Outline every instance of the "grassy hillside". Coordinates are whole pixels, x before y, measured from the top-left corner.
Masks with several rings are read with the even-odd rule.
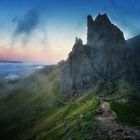
[[[0,100],[0,137],[4,140],[51,140],[66,140],[70,138],[74,138],[78,140],[86,139],[92,135],[94,131],[94,125],[99,122],[93,116],[99,109],[100,99],[92,88],[86,91],[84,95],[80,96],[78,92],[73,95],[65,98],[60,94],[58,81],[59,83],[61,69],[56,69],[58,70],[54,70],[47,75],[43,72],[34,74],[27,78],[21,81],[16,81],[12,83],[16,88],[11,91],[10,95],[6,98]],[[120,100],[118,101],[111,101],[111,106],[114,111],[117,112],[117,116],[116,120],[123,123],[128,124],[140,125],[140,115],[138,110],[140,106],[139,105],[140,99],[131,95],[130,101],[125,102]],[[129,92],[130,96],[134,91],[130,90],[128,85],[123,85],[123,83],[119,83],[118,88],[110,95],[105,98],[110,99],[118,97],[119,95],[123,93],[124,95]]]
[[[98,98],[94,95],[92,90],[87,92],[86,96],[81,97],[77,94],[71,96],[66,99],[60,94],[58,82],[60,73],[60,69],[52,71],[49,75],[42,73],[37,73],[21,81],[16,81],[11,84],[16,87],[10,94],[7,98],[1,99],[0,104],[0,110],[1,114],[0,119],[0,136],[7,140],[10,139],[16,140],[17,139],[47,139],[52,140],[60,138],[61,139],[67,139],[68,137],[75,136],[80,140],[83,136],[85,137],[91,132],[87,129],[85,134],[82,134],[78,127],[90,127],[94,122],[91,116],[93,111],[98,108],[99,104]]]
[[[16,81],[12,83],[15,88],[15,89],[9,92],[12,92],[8,94],[10,94],[7,98],[1,99],[0,104],[0,113],[1,111],[0,120],[0,136],[5,137],[5,139],[15,139],[15,137],[22,137],[22,133],[30,132],[31,129],[39,119],[50,111],[52,107],[56,106],[58,103],[57,99],[58,100],[63,100],[62,96],[59,93],[58,83],[59,77],[58,78],[60,70],[56,70],[51,73],[47,76],[45,74],[41,73],[36,73],[35,75],[31,75],[30,77],[20,81]]]

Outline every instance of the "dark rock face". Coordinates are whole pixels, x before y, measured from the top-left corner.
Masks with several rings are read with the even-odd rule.
[[[91,46],[95,48],[100,49],[100,47],[111,47],[115,48],[117,46],[121,47],[119,48],[126,46],[126,44],[123,34],[117,26],[113,25],[106,14],[101,15],[100,13],[93,22],[93,20],[91,16],[89,15],[87,18],[87,24],[88,28],[87,35],[87,45]]]
[[[90,55],[90,59],[92,63],[92,65],[94,69],[100,76],[105,78],[107,81],[108,79],[111,80],[118,79],[125,70],[126,66],[125,67],[125,62],[127,54],[127,49],[125,40],[123,36],[123,34],[118,27],[112,24],[106,14],[100,15],[99,13],[94,22],[91,16],[88,16],[87,20],[88,26],[87,41],[87,45],[94,49]]]
[[[134,65],[134,63],[139,63],[135,61],[132,62],[132,57],[135,55],[133,55],[128,47],[123,35],[122,31],[116,26],[112,24],[110,20],[106,14],[101,15],[102,14],[99,14],[94,21],[90,15],[87,18],[87,44],[83,46],[82,40],[77,38],[76,39],[75,43],[72,50],[69,55],[65,65],[62,72],[60,85],[62,92],[65,92],[78,90],[82,90],[96,84],[99,79],[103,80],[104,81],[110,81],[112,82],[121,79],[131,81],[134,79],[132,75],[136,77],[135,72],[137,68],[131,68],[131,64]],[[129,73],[130,77],[128,75]]]
[[[94,76],[93,71],[93,69],[90,61],[86,53],[85,52],[85,47],[82,43],[82,40],[76,38],[76,40],[72,50],[72,53],[71,51],[67,60],[67,63],[64,68],[62,73],[61,84],[61,89],[63,92],[67,92],[73,90],[81,89],[89,86]]]
[[[140,35],[137,36],[132,38],[127,40],[128,41],[126,41],[131,53],[130,52],[131,57],[129,57],[129,61],[127,62],[129,62],[128,77],[127,77],[129,81],[136,85],[140,90]]]

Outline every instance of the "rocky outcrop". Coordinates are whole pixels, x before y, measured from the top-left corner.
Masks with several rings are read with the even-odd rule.
[[[112,24],[110,20],[106,14],[99,14],[94,21],[90,14],[87,18],[87,44],[83,46],[83,43],[81,39],[76,38],[75,43],[73,47],[63,68],[62,72],[60,85],[62,92],[67,93],[69,91],[82,90],[92,86],[93,85],[94,86],[100,81],[105,81],[105,82],[110,81],[111,83],[115,81],[120,79],[123,80],[134,81],[133,76],[130,76],[135,72],[133,68],[131,68],[131,63],[134,68],[134,62],[132,63],[132,57],[135,55],[131,55],[131,51],[127,46],[127,44],[124,38],[123,33],[118,27],[113,24]],[[104,82],[99,82],[100,84]]]
[[[93,20],[91,16],[89,15],[87,19],[88,28],[87,39],[87,45],[94,49],[91,53],[90,56],[91,61],[94,69],[99,75],[103,77],[107,80],[114,80],[119,78],[125,70],[126,69],[125,62],[127,54],[127,49],[125,40],[123,34],[117,26],[113,25],[106,14],[101,15],[100,13],[93,22]]]
[[[123,33],[117,26],[113,25],[106,14],[101,15],[102,14],[99,14],[94,21],[90,15],[87,18],[87,29],[88,27],[87,34],[87,45],[88,45],[95,48],[100,49],[100,47],[111,47],[115,48],[119,46],[120,48],[126,46],[126,43],[124,38]]]
[[[90,86],[91,83],[94,76],[93,69],[90,61],[85,51],[85,46],[83,44],[81,39],[76,38],[76,40],[72,50],[69,55],[67,61],[67,63],[63,69],[62,73],[61,82],[61,89],[63,92],[67,92],[73,90],[82,89],[86,87]]]
[[[140,89],[140,35],[137,36],[127,40],[126,43],[127,41],[127,45],[130,50],[130,56],[128,62],[129,66],[128,71],[128,77],[127,75],[128,80],[132,83],[137,87]]]

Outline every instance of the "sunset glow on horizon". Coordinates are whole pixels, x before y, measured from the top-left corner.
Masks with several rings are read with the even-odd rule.
[[[98,2],[93,0],[86,1],[74,0],[67,2],[63,0],[58,1],[54,0],[53,1],[47,0],[32,0],[28,1],[18,0],[14,0],[11,2],[10,0],[0,1],[0,47],[0,60],[8,60],[25,61],[40,62],[44,62],[48,64],[54,64],[58,62],[63,59],[67,59],[68,54],[72,49],[76,36],[82,39],[85,44],[86,42],[86,29],[87,31],[86,22],[86,18],[89,13],[95,18],[98,13],[107,13],[109,17],[113,22],[116,25],[123,31],[126,39],[132,37],[136,35],[140,32],[139,24],[140,22],[138,18],[140,9],[138,8],[136,4],[130,5],[134,2],[131,0],[126,0],[126,3],[119,0],[117,1],[113,0],[105,1],[99,0]],[[131,14],[123,11],[128,11],[133,8],[134,9]],[[129,19],[133,19],[131,24]],[[113,6],[115,5],[115,11]],[[137,25],[133,24],[137,22]],[[127,2],[127,7],[125,6]]]

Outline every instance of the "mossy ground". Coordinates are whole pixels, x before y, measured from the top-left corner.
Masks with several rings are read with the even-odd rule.
[[[11,91],[12,92],[7,98],[0,100],[0,137],[4,140],[18,140],[16,139],[25,140],[29,140],[33,139],[40,140],[66,140],[69,138],[74,138],[77,140],[81,140],[87,138],[94,133],[93,125],[97,123],[93,116],[95,110],[98,110],[99,106],[100,99],[95,93],[93,89],[87,90],[83,96],[79,96],[78,93],[73,96],[70,96],[66,99],[60,94],[58,80],[59,82],[60,69],[52,72],[48,75],[45,75],[41,73],[36,74],[31,76],[20,83],[15,90]],[[140,98],[133,96],[129,96],[131,97],[130,102],[111,102],[112,109],[116,112],[118,116],[116,120],[124,123],[129,124],[140,125],[140,112],[139,114],[140,103],[139,105]],[[131,91],[126,85],[118,89],[124,92],[129,91],[131,95]],[[108,99],[112,98],[116,98],[116,95],[118,91],[117,89],[112,95],[107,96]],[[15,81],[14,84],[18,84]],[[127,91],[125,88],[127,87]]]
[[[99,106],[99,99],[95,95],[93,90],[86,91],[86,96],[80,96],[76,93],[75,96],[70,96],[66,99],[60,95],[58,82],[59,78],[59,70],[52,72],[47,76],[41,73],[39,73],[21,81],[21,83],[14,82],[14,85],[18,85],[7,98],[1,99],[0,104],[0,113],[1,111],[0,120],[0,137],[7,140],[12,140],[21,139],[25,140],[28,139],[51,140],[60,139],[64,140],[70,137],[74,137],[79,140],[85,138],[89,136],[92,130],[92,125],[97,122],[93,119],[92,114]]]
[[[140,128],[140,98],[139,94],[132,94],[132,97],[130,94],[130,98],[132,98],[127,101],[115,101],[111,102],[111,106],[113,110],[117,113],[117,116],[116,121],[118,122],[132,126],[139,126]]]
[[[117,116],[116,121],[125,125],[133,126],[137,126],[140,127],[140,95],[138,91],[137,91],[130,85],[129,84],[122,81],[119,81],[118,84],[118,90],[116,90],[115,94],[112,94],[111,98],[117,98],[115,97],[119,95],[120,97],[122,94],[122,98],[121,98],[118,100],[117,100],[110,102],[111,106],[112,109],[116,112]]]

